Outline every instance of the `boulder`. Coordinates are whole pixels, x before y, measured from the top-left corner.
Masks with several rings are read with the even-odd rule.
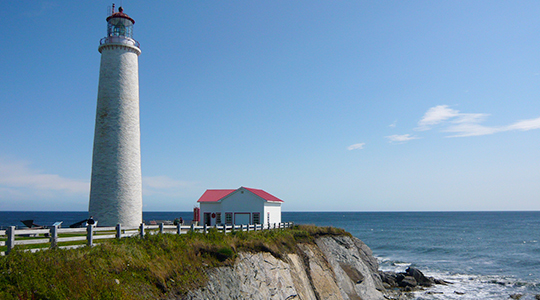
[[[401,278],[401,280],[399,280],[399,286],[405,288],[409,287],[413,288],[417,286],[418,286],[418,284],[414,277],[410,276],[403,276],[402,279],[400,275],[398,278]]]
[[[397,276],[395,272],[385,272],[381,271],[380,270],[379,275],[383,283],[387,284],[390,287],[397,287],[398,285]]]
[[[413,277],[418,284],[425,287],[429,287],[435,284],[434,280],[426,277],[421,271],[415,268],[411,267],[410,267],[406,269],[406,274],[409,276]]]

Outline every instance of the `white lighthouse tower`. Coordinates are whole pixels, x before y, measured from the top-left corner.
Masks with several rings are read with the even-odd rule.
[[[124,13],[122,7],[115,13],[114,3],[110,15],[106,18],[107,24],[107,36],[100,41],[99,51],[101,56],[96,119],[92,166],[91,187],[89,205],[89,214],[102,226],[114,226],[119,223],[125,226],[138,226],[142,221],[142,189],[140,139],[139,104],[138,58],[140,54],[139,43],[133,39],[133,26],[135,22],[131,17]]]

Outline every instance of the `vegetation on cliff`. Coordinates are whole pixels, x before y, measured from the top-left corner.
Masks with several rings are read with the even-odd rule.
[[[15,249],[7,256],[0,258],[0,299],[166,299],[204,285],[207,280],[204,269],[232,264],[238,252],[268,252],[279,259],[285,253],[295,252],[298,243],[312,243],[316,237],[328,235],[351,235],[342,229],[301,225],[292,229],[249,232],[235,232],[224,234],[213,229],[208,234],[192,233],[181,235],[164,234],[148,235],[141,239],[137,237],[106,241],[98,246],[67,250],[55,249],[33,253]]]

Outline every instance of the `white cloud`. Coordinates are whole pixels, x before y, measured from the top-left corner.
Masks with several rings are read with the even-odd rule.
[[[493,134],[497,132],[502,131],[499,128],[483,126],[475,123],[461,123],[461,124],[449,126],[448,128],[441,130],[444,132],[456,133],[447,137],[458,137],[477,136]]]
[[[49,191],[64,192],[72,194],[89,194],[89,181],[66,178],[56,174],[45,174],[44,172],[37,170],[31,168],[29,163],[25,162],[7,162],[4,160],[0,160],[0,188],[3,193],[16,194],[35,194],[44,191]]]
[[[387,137],[390,141],[391,142],[403,143],[411,140],[418,139],[420,137],[412,136],[409,134],[405,134],[403,135],[395,135],[387,136],[386,139]]]
[[[356,143],[358,144],[349,145],[351,146],[347,147],[347,150],[354,150],[363,149],[363,148],[365,144],[366,143]]]
[[[536,129],[540,129],[540,118],[519,121],[510,125],[504,126],[485,126],[480,124],[488,118],[489,114],[479,113],[461,113],[457,110],[450,109],[447,105],[439,105],[429,109],[418,123],[416,130],[429,130],[433,126],[441,123],[447,126],[440,131],[445,132],[454,133],[446,137],[463,137],[488,135],[500,132],[517,130],[526,131]]]
[[[396,119],[393,123],[388,126],[388,127],[395,128],[397,123],[397,121]]]
[[[66,196],[74,196],[88,198],[90,190],[90,181],[67,178],[56,174],[48,174],[39,170],[33,169],[29,162],[15,161],[8,161],[4,159],[0,159],[0,198],[9,199],[33,199],[37,200],[41,199],[60,198]],[[157,194],[173,196],[181,194],[183,190],[192,188],[197,186],[197,182],[182,181],[172,179],[166,176],[156,176],[152,177],[143,177],[143,193],[153,195]]]
[[[448,119],[455,117],[459,115],[459,111],[451,109],[446,105],[440,105],[431,108],[426,112],[422,118],[418,123],[418,127],[415,129],[418,130],[423,131],[431,129],[431,126],[438,124]]]
[[[185,194],[185,190],[190,190],[194,188],[198,188],[198,182],[176,180],[171,178],[167,176],[154,176],[152,177],[143,177],[143,193],[146,195],[160,195],[173,197],[180,196]]]
[[[539,118],[519,121],[506,127],[506,131],[514,130],[518,130],[525,131],[536,129],[540,129],[540,116]]]

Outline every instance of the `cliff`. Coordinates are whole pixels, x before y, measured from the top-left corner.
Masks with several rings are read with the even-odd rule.
[[[191,291],[181,299],[299,299],[336,299],[351,300],[386,299],[381,291],[385,290],[378,272],[378,264],[371,251],[362,241],[356,238],[347,236],[324,236],[316,239],[315,244],[309,243],[299,243],[296,253],[284,254],[280,259],[267,252],[250,253],[241,251],[231,266],[220,267],[207,270],[208,282],[204,287]]]

